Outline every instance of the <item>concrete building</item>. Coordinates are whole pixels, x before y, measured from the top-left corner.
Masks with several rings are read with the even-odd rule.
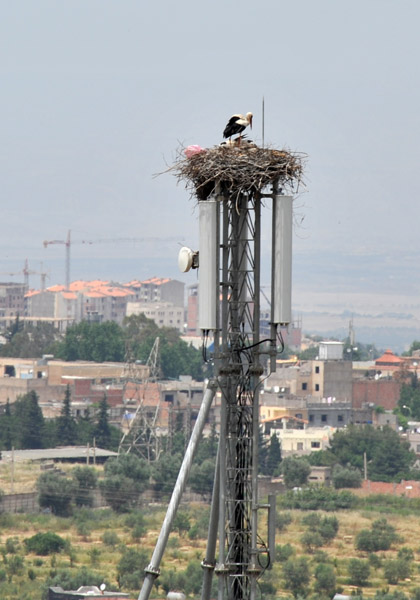
[[[185,286],[183,282],[166,278],[154,277],[140,282],[136,280],[123,285],[137,294],[134,301],[152,303],[168,302],[178,307],[184,307],[184,290]]]
[[[301,429],[290,429],[282,428],[271,431],[277,435],[281,445],[282,457],[293,455],[307,455],[314,451],[324,450],[328,448],[330,439],[335,432],[335,428],[326,426],[327,427],[309,427]]]
[[[14,320],[18,316],[24,316],[24,297],[28,287],[24,284],[9,282],[4,283],[0,283],[0,318],[8,320],[10,319]]]
[[[143,314],[148,318],[152,320],[160,327],[169,327],[177,329],[181,334],[184,330],[184,309],[168,302],[160,302],[156,303],[148,302],[128,302],[127,305],[126,312],[127,316]]]

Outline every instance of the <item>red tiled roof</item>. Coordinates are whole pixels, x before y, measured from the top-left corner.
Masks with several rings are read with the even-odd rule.
[[[391,350],[387,349],[383,355],[375,361],[376,366],[377,365],[398,365],[405,361],[401,358],[393,354]]]

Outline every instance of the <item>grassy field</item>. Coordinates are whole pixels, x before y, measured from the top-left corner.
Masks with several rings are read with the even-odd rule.
[[[119,584],[136,599],[139,589],[139,579],[121,576],[121,564],[132,556],[147,562],[150,558],[165,514],[166,505],[147,506],[136,512],[119,515],[108,509],[76,509],[71,517],[61,518],[49,514],[23,515],[0,514],[0,599],[5,600],[44,600],[48,583],[59,582],[65,587],[79,576],[86,579],[83,583],[106,582],[109,589],[119,589]],[[350,595],[357,588],[349,582],[348,566],[350,559],[370,560],[370,573],[367,585],[363,585],[363,596],[372,597],[380,590],[399,591],[412,598],[420,587],[420,529],[419,506],[408,501],[403,506],[388,504],[385,498],[355,510],[342,510],[333,513],[318,511],[319,516],[337,517],[340,526],[334,539],[311,551],[302,544],[301,537],[309,530],[303,519],[310,511],[291,510],[278,512],[286,518],[287,525],[276,532],[276,546],[291,546],[292,559],[305,556],[310,566],[311,578],[306,588],[308,597],[315,597],[315,569],[319,563],[329,564],[334,569],[337,590]],[[183,522],[178,523],[178,529],[171,534],[161,567],[161,576],[153,593],[153,598],[165,598],[167,587],[174,583],[191,585],[192,580],[201,577],[200,563],[204,556],[206,543],[208,507],[199,503],[181,507]],[[356,535],[363,529],[371,529],[372,524],[379,518],[385,518],[400,537],[389,550],[377,552],[375,560],[355,548]],[[66,549],[57,554],[42,556],[27,552],[24,540],[40,532],[54,532],[67,541]],[[388,561],[397,559],[400,548],[412,549],[411,575],[394,585],[387,583],[384,567]],[[290,591],[285,589],[281,562],[277,562],[262,577],[263,595],[277,598],[290,596]],[[30,476],[26,465],[15,465],[15,491],[33,489],[36,471]],[[0,488],[7,489],[10,473],[0,470]],[[262,510],[260,533],[265,538],[266,526]],[[191,598],[199,597],[197,590],[189,592]],[[185,573],[184,579],[174,579]]]

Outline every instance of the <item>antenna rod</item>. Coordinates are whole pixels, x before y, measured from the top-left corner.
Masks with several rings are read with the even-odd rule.
[[[265,129],[265,104],[264,95],[262,98],[262,147],[264,147]]]

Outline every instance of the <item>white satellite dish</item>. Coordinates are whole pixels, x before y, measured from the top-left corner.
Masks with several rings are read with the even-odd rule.
[[[106,584],[104,583],[103,582],[100,586],[100,590],[103,592],[106,588]]]
[[[194,264],[195,258],[198,253],[189,248],[184,246],[180,249],[178,257],[178,265],[181,272],[188,272],[192,268],[196,268],[196,265]]]

